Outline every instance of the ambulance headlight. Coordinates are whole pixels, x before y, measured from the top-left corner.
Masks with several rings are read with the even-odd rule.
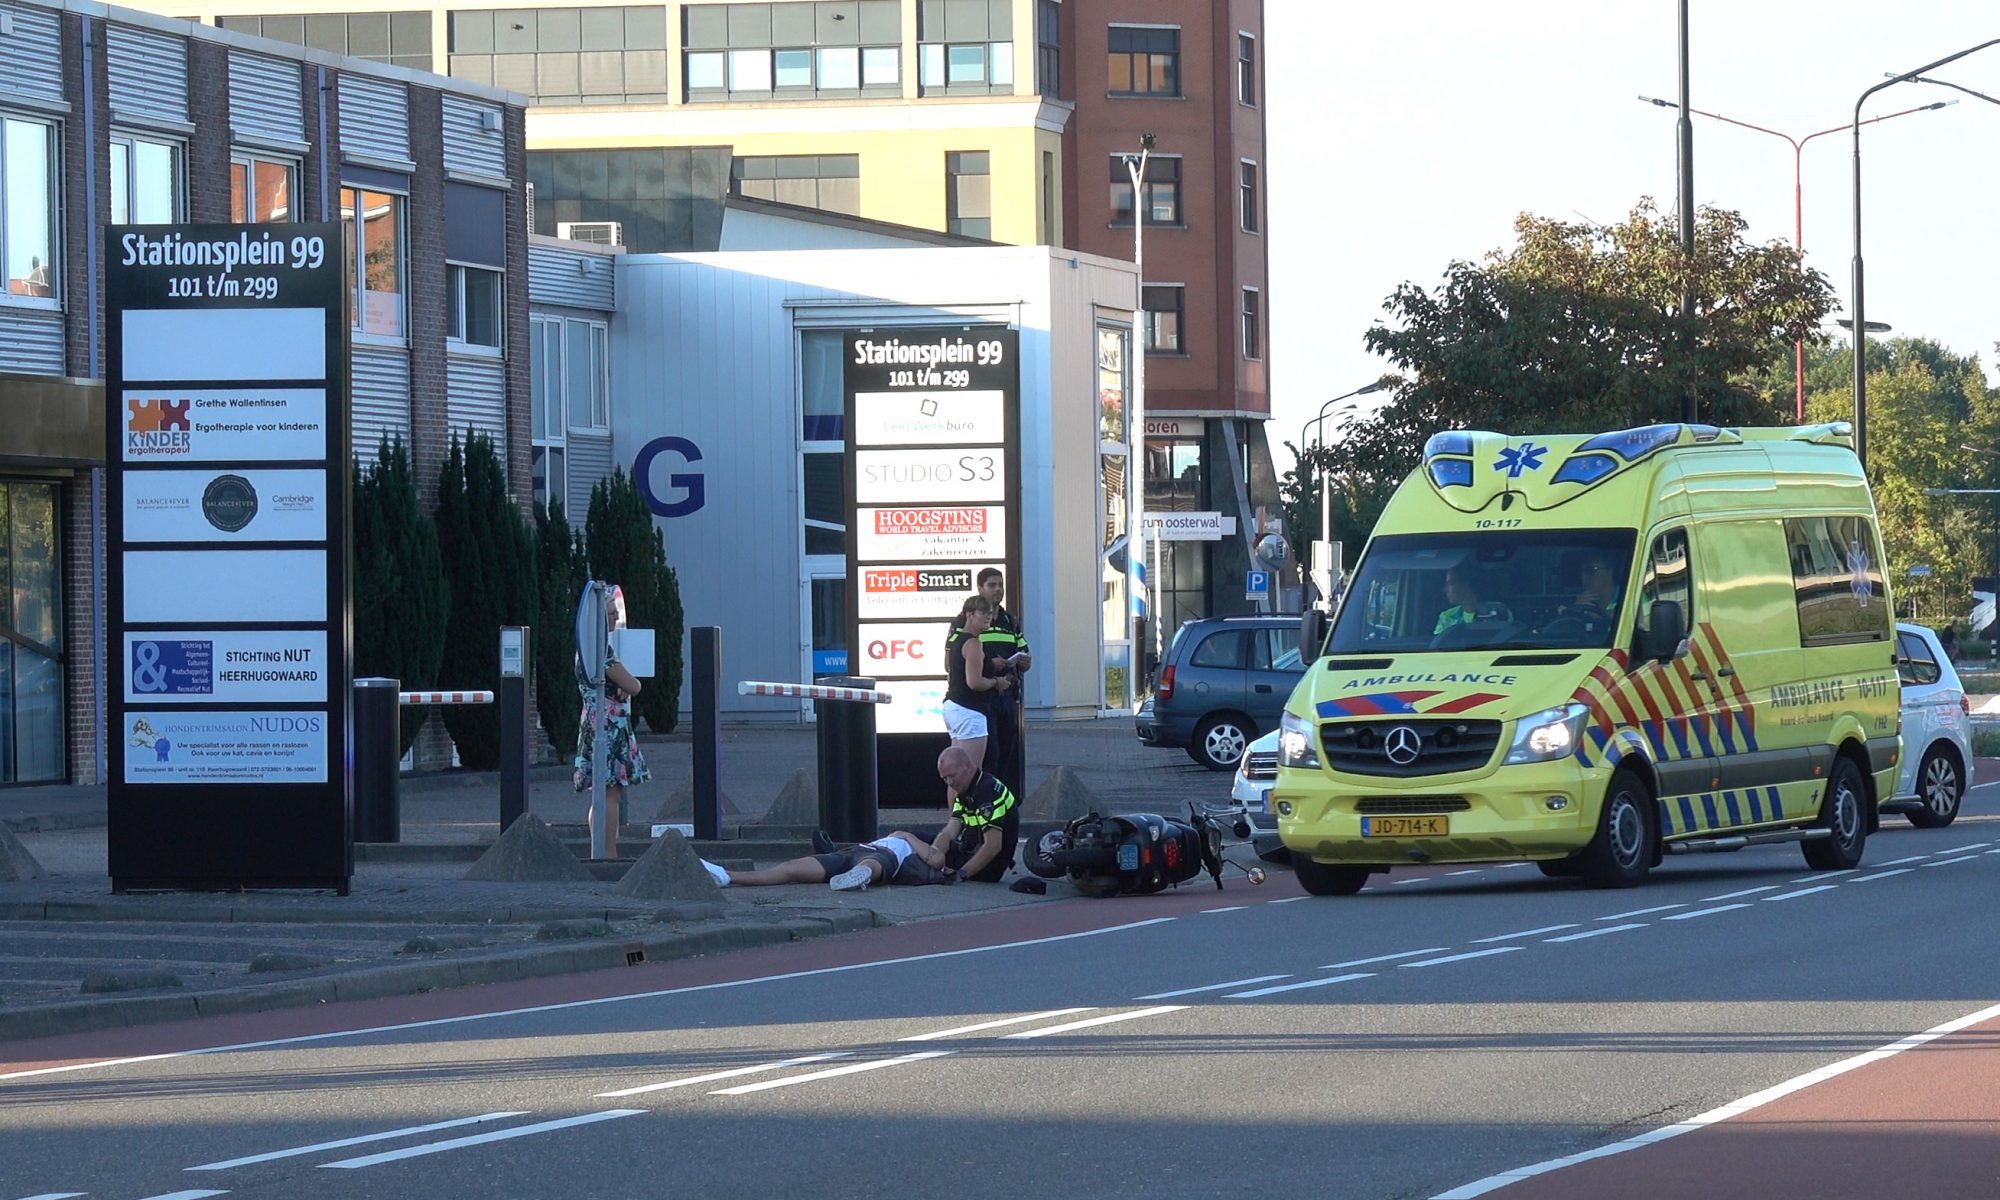
[[[1521,718],[1517,724],[1514,739],[1504,760],[1506,764],[1536,763],[1558,760],[1575,752],[1588,712],[1587,706],[1573,703],[1543,711]]]
[[[1318,769],[1321,765],[1315,740],[1316,731],[1313,723],[1286,711],[1281,717],[1278,760],[1281,767],[1297,769]]]

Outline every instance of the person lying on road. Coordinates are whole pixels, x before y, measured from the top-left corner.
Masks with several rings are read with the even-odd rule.
[[[793,859],[772,868],[756,871],[725,870],[729,886],[757,886],[826,882],[833,891],[864,890],[871,885],[895,880],[913,855],[930,872],[942,872],[947,882],[954,876],[946,869],[945,854],[911,832],[897,831],[846,850],[836,850]]]

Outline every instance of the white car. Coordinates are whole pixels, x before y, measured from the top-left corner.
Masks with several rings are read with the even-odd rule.
[[[1256,835],[1275,835],[1277,826],[1270,808],[1269,796],[1276,779],[1279,731],[1274,729],[1250,742],[1240,759],[1233,779],[1232,800],[1244,810]]]
[[[1927,829],[1948,826],[1957,816],[1965,794],[1972,785],[1972,761],[1970,705],[1956,671],[1931,628],[1905,622],[1899,622],[1896,657],[1901,683],[1902,756],[1895,796],[1883,809],[1903,812],[1913,824]]]

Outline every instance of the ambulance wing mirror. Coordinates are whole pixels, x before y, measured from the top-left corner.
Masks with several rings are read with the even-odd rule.
[[[1655,603],[1650,611],[1651,623],[1646,635],[1644,648],[1645,656],[1663,662],[1670,661],[1677,656],[1687,635],[1685,617],[1679,602],[1662,600]]]
[[[1310,664],[1320,657],[1325,642],[1328,625],[1327,614],[1315,607],[1308,607],[1301,618],[1300,655],[1302,664]]]

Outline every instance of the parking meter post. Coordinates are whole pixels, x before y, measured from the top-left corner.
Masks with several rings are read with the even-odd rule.
[[[717,840],[720,836],[719,808],[720,780],[719,690],[721,675],[720,627],[698,626],[690,629],[690,672],[693,714],[692,747],[692,820],[696,840]]]
[[[528,809],[529,750],[532,717],[528,698],[528,663],[533,662],[530,651],[532,630],[525,626],[507,626],[500,629],[500,681],[498,698],[501,724],[500,800],[499,823],[503,833]]]
[[[400,680],[392,678],[360,678],[353,681],[353,713],[355,778],[352,829],[355,842],[391,843],[400,841]]]

